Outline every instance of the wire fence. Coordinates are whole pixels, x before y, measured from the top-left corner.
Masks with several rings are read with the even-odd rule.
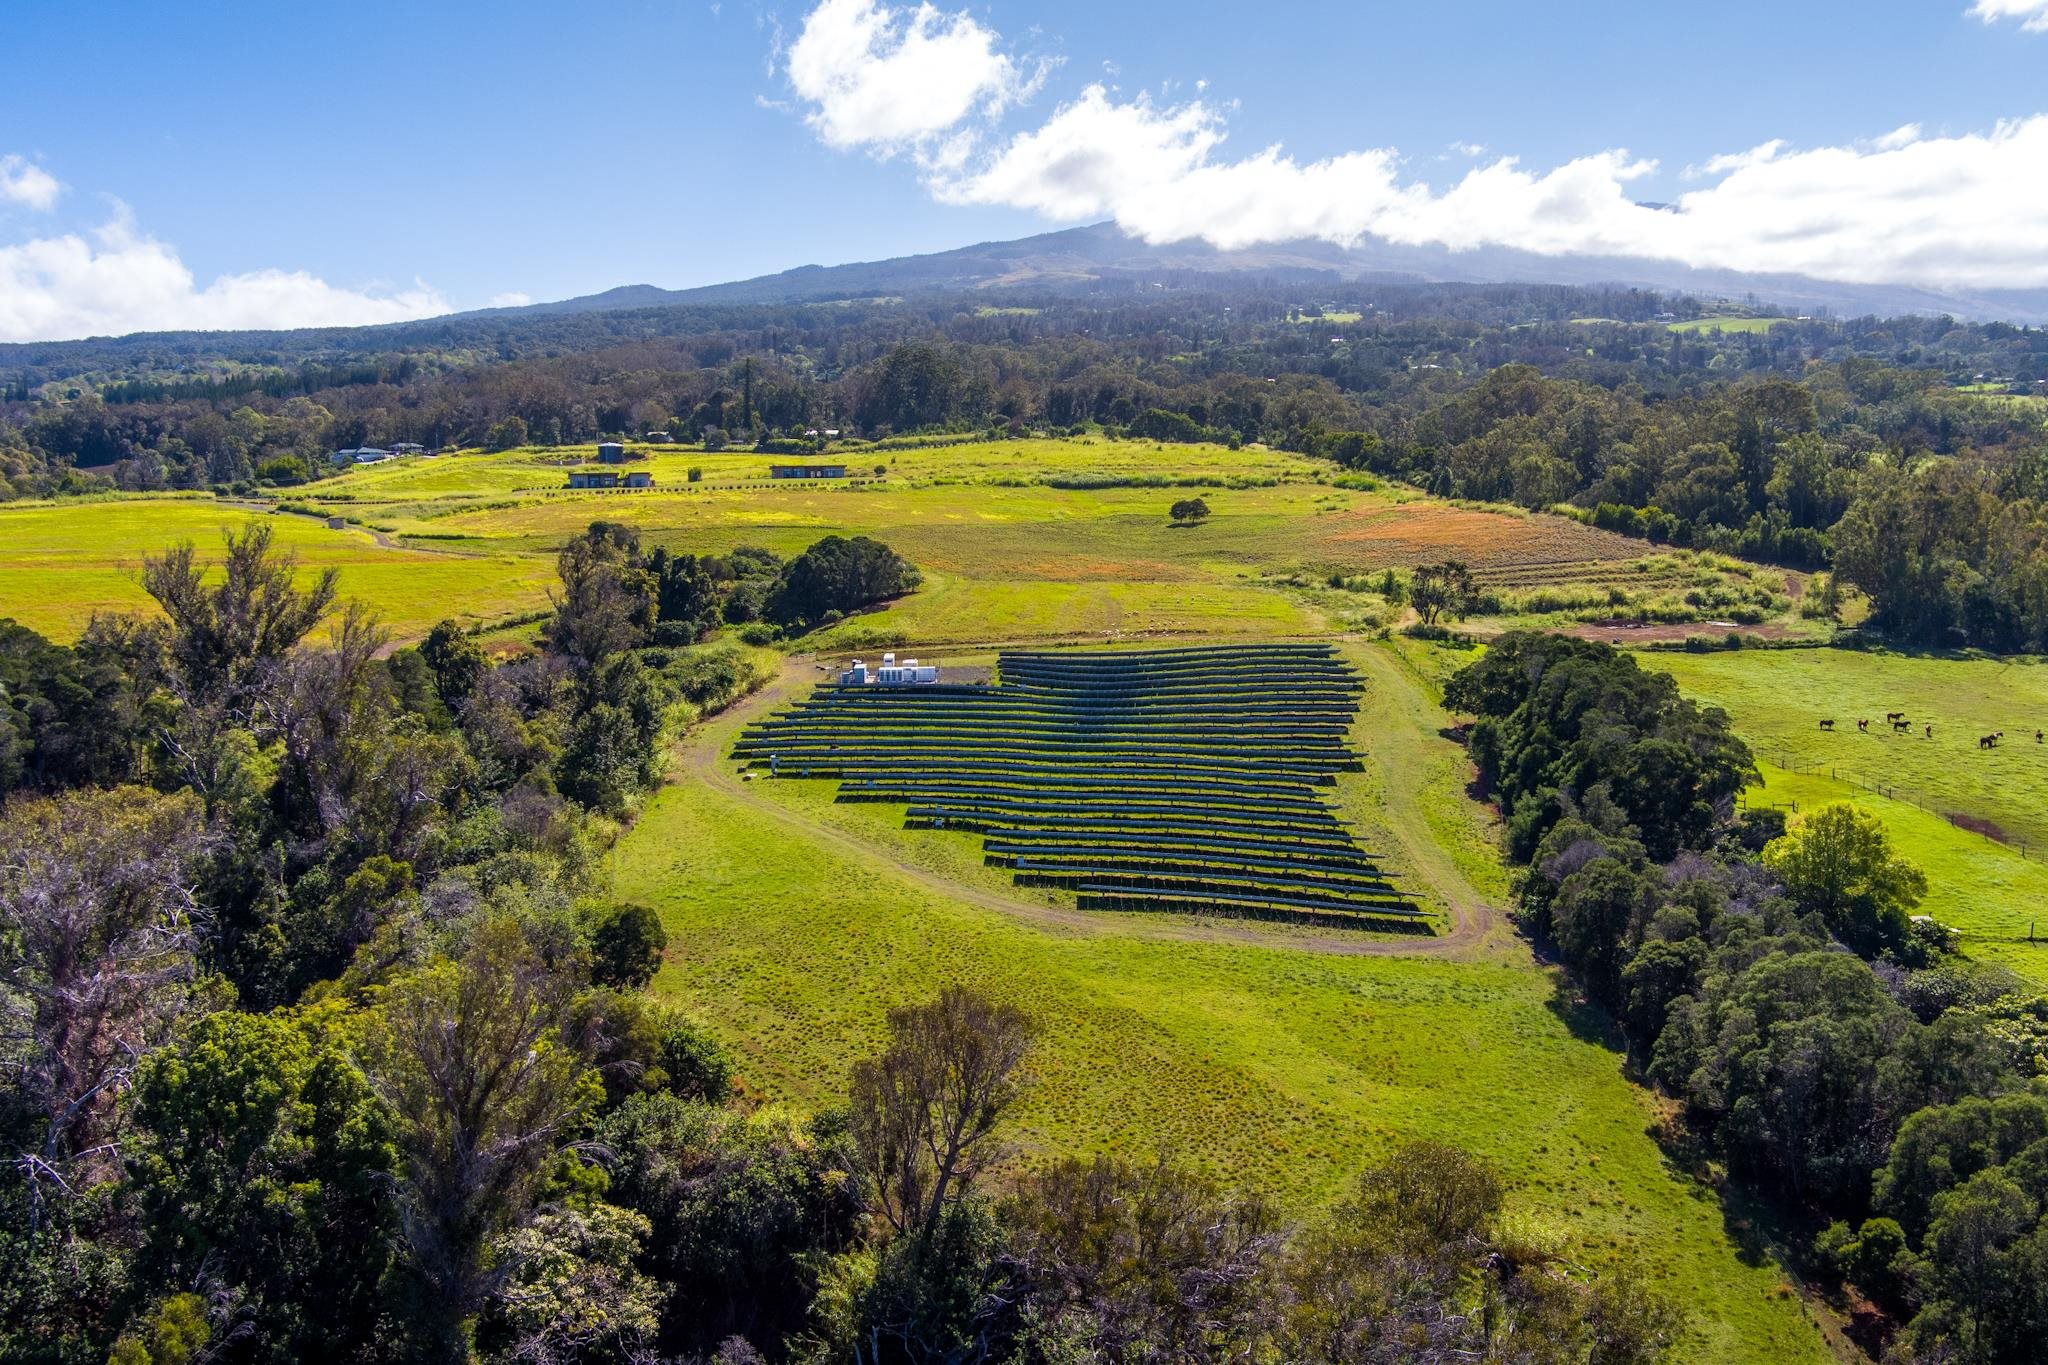
[[[2048,860],[2048,850],[2021,837],[2010,835],[1987,819],[1949,809],[1921,791],[1886,780],[1870,778],[1854,770],[1818,760],[1803,759],[1789,753],[1779,752],[1760,756],[1764,761],[1786,772],[1811,776],[1823,776],[1884,798],[1908,804],[2027,859],[2038,861]],[[1765,808],[1796,811],[1796,804],[1744,799],[1740,804],[1747,809]]]

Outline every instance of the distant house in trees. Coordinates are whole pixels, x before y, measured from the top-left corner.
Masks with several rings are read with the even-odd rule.
[[[380,448],[361,447],[335,451],[329,456],[330,463],[338,465],[347,464],[372,464],[387,461],[394,457],[392,451]]]
[[[423,454],[426,449],[420,444],[400,442],[394,445],[391,449],[392,453],[397,456],[411,456]]]
[[[649,443],[658,444],[672,443],[672,437],[670,433],[665,431],[650,431],[643,434],[643,440]]]
[[[597,457],[600,463],[607,464],[619,464],[625,462],[625,449],[623,444],[615,442],[607,442],[598,444],[597,451]]]
[[[843,464],[775,464],[770,467],[771,479],[835,479],[847,477],[847,467]]]

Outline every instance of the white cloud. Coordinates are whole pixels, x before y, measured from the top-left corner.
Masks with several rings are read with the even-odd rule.
[[[1547,169],[1526,168],[1510,156],[1479,163],[1448,184],[1428,184],[1394,148],[1371,147],[1304,164],[1273,145],[1234,159],[1223,154],[1232,104],[1164,102],[1096,81],[1035,125],[993,141],[976,115],[998,113],[1030,91],[996,34],[966,15],[882,8],[872,0],[824,0],[810,14],[788,61],[789,80],[808,121],[829,144],[888,152],[912,146],[927,189],[943,203],[1013,207],[1069,222],[1106,218],[1151,243],[1201,239],[1223,249],[1306,238],[1353,246],[1369,238],[1462,250],[1496,246],[1553,255],[1624,255],[1741,271],[1798,273],[1840,281],[1962,287],[2048,287],[2048,113],[2002,123],[1987,131],[1930,137],[1915,122],[1849,145],[1801,148],[1781,137],[1684,168],[1683,179],[1698,183],[1669,205],[1647,206],[1630,189],[1658,165],[1621,149],[1599,150]],[[1979,0],[1973,14],[2020,18],[2048,30],[2048,0]],[[1482,158],[1484,148],[1452,143],[1457,152]]]
[[[1718,155],[1697,166],[1687,166],[1681,175],[1688,180],[1719,176],[1774,160],[1788,146],[1784,139],[1772,139],[1745,151]]]
[[[2048,176],[2048,115],[2005,123],[1986,133],[1927,138],[1908,128],[1858,146],[1794,149],[1781,140],[1709,160],[1698,172],[1716,182],[1683,195],[1667,210],[1638,204],[1628,185],[1655,170],[1654,162],[1609,149],[1539,172],[1499,158],[1441,189],[1403,175],[1403,160],[1390,148],[1369,149],[1304,164],[1272,146],[1235,161],[1216,156],[1225,134],[1222,115],[1199,102],[1163,108],[1142,99],[1119,103],[1097,84],[963,174],[931,177],[933,192],[945,203],[1008,205],[1071,221],[1107,217],[1152,243],[1199,238],[1223,248],[1301,238],[1353,245],[1370,236],[1402,244],[1514,248],[1541,253],[1643,256],[1745,271],[1790,272],[1848,281],[1987,287],[2048,287]]]
[[[12,203],[41,211],[53,209],[63,189],[63,185],[40,166],[16,154],[0,155],[0,202]]]
[[[155,330],[273,328],[389,323],[450,312],[446,299],[423,283],[402,291],[367,292],[336,287],[306,272],[269,269],[221,276],[202,287],[172,247],[140,232],[123,206],[110,222],[85,234],[67,233],[0,247],[0,341],[54,340]]]
[[[522,291],[507,291],[492,296],[489,300],[487,306],[493,308],[522,307],[533,303],[531,295]]]
[[[1029,96],[1043,72],[1027,77],[1016,60],[998,49],[999,36],[965,13],[944,14],[925,2],[912,9],[888,7],[871,0],[823,0],[805,19],[801,32],[785,54],[784,65],[791,88],[811,108],[806,120],[830,147],[864,149],[884,156],[921,149],[975,114],[993,115]]]
[[[1991,25],[2009,19],[2019,20],[2024,31],[2048,34],[2048,0],[1975,0],[1968,13]]]

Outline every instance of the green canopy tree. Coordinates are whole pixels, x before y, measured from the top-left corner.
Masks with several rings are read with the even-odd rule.
[[[1764,861],[1781,878],[1789,895],[1806,911],[1820,915],[1833,933],[1866,954],[1902,946],[1910,933],[1910,914],[1925,894],[1928,882],[1923,872],[1896,852],[1880,817],[1847,802],[1822,807],[1765,848]]]

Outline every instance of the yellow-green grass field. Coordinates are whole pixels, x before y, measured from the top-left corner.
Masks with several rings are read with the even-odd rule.
[[[1686,1360],[1825,1360],[1821,1335],[1766,1253],[1742,1248],[1714,1194],[1674,1169],[1649,1133],[1659,1115],[1557,977],[1500,928],[1467,936],[1447,953],[1359,935],[1344,952],[1310,935],[1163,916],[1081,915],[981,867],[965,836],[903,832],[896,807],[833,805],[828,783],[732,780],[723,753],[743,715],[714,720],[687,741],[688,778],[656,795],[617,851],[616,894],[657,906],[672,937],[657,989],[697,1013],[738,1051],[751,1090],[805,1108],[833,1103],[854,1060],[880,1046],[887,1010],[961,981],[1026,1006],[1039,1024],[1032,1083],[1013,1124],[1023,1159],[1065,1152],[1116,1152],[1142,1161],[1163,1150],[1234,1184],[1268,1191],[1301,1213],[1333,1197],[1365,1162],[1407,1137],[1436,1136],[1476,1150],[1511,1179],[1516,1212],[1554,1230],[1586,1264],[1639,1267],[1692,1310]],[[1359,646],[1370,688],[1360,729],[1373,761],[1338,792],[1339,805],[1406,883],[1446,903],[1505,891],[1484,811],[1461,794],[1470,767],[1439,730],[1446,720],[1390,646]]]
[[[147,612],[155,609],[139,582],[143,558],[189,540],[203,556],[219,554],[222,536],[261,522],[272,527],[278,544],[297,554],[304,580],[330,567],[341,570],[341,596],[362,600],[401,629],[447,617],[486,620],[545,605],[552,565],[533,556],[469,549],[461,551],[380,546],[369,532],[358,528],[330,530],[319,520],[204,499],[158,497],[0,506],[0,614],[58,639],[75,637],[95,612]]]
[[[1738,333],[1767,333],[1772,327],[1792,321],[1785,318],[1751,317],[1710,317],[1672,322],[1665,325],[1671,331],[1692,333],[1719,332]]]
[[[828,533],[876,535],[926,572],[927,590],[850,624],[824,642],[1121,637],[1208,631],[1238,635],[1291,635],[1341,629],[1344,624],[1264,580],[1278,573],[1360,574],[1458,556],[1505,583],[1524,573],[1539,582],[1592,565],[1628,563],[1647,547],[1563,518],[1448,504],[1410,491],[1338,484],[1332,466],[1269,451],[1085,440],[980,442],[858,454],[886,471],[842,484],[767,480],[769,456],[651,448],[652,492],[565,492],[564,469],[589,451],[472,453],[364,467],[289,493],[288,504],[350,519],[349,529],[330,532],[316,516],[275,515],[279,537],[310,567],[341,566],[344,594],[365,600],[401,638],[415,638],[444,616],[483,624],[544,606],[556,548],[595,519],[631,524],[647,542],[686,552],[719,552],[750,543],[791,555]],[[0,611],[62,638],[77,634],[95,609],[147,607],[135,574],[142,555],[189,538],[210,551],[223,528],[244,525],[264,512],[208,500],[143,498],[0,508]],[[1172,527],[1166,509],[1196,487],[1215,514],[1199,527]]]

